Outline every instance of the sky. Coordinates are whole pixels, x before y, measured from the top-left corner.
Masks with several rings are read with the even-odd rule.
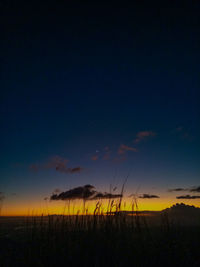
[[[119,193],[126,176],[125,196],[128,200],[129,194],[137,194],[142,209],[163,209],[177,202],[200,206],[199,191],[200,157],[199,146],[200,126],[199,122],[200,114],[200,81],[199,77],[200,63],[200,34],[199,3],[191,1],[187,6],[164,2],[159,5],[131,4],[125,6],[94,3],[90,4],[68,1],[64,3],[51,2],[47,5],[33,1],[16,3],[3,1],[0,19],[3,26],[0,45],[0,85],[1,89],[0,98],[1,123],[0,140],[1,153],[0,176],[0,200],[2,204],[2,215],[25,214],[34,210],[40,210],[48,204],[43,199],[51,196],[52,192],[64,192],[73,188],[90,184],[102,192],[108,192],[111,184]],[[53,205],[55,213],[57,205],[63,205],[63,201],[51,202],[47,205]],[[190,196],[178,200],[176,196]],[[148,194],[149,198],[142,198],[143,194]]]

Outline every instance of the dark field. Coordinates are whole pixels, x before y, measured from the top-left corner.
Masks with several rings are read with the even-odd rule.
[[[154,213],[146,215],[137,213],[132,216],[122,212],[118,214],[82,216],[53,216],[25,218],[26,217],[0,217],[0,266],[200,266],[200,224],[191,219],[191,223],[186,219],[187,224],[182,219],[176,220],[170,215],[166,213]]]

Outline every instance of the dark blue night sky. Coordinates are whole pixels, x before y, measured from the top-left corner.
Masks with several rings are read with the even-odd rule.
[[[19,199],[31,195],[32,199],[42,198],[51,193],[56,187],[64,189],[88,183],[106,189],[110,183],[121,185],[126,175],[130,173],[127,192],[132,192],[139,186],[142,193],[151,192],[163,194],[170,188],[198,186],[200,170],[199,166],[200,156],[199,150],[200,140],[199,112],[200,82],[199,76],[200,64],[200,35],[199,4],[194,2],[187,6],[166,5],[153,7],[133,4],[125,7],[100,4],[48,4],[22,3],[3,5],[1,12],[1,22],[3,26],[2,40],[0,44],[1,53],[0,78],[1,96],[0,100],[1,120],[0,144],[1,148],[0,190],[6,194],[9,202],[9,195],[15,192]],[[55,160],[59,161],[68,160],[66,164],[68,169],[81,168],[74,171],[59,171],[48,165]]]

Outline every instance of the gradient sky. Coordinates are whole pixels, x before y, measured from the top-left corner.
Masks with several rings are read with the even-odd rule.
[[[169,188],[191,188],[200,184],[200,157],[199,146],[200,126],[199,122],[200,114],[200,81],[199,77],[200,63],[200,21],[199,16],[200,6],[197,2],[191,2],[190,6],[177,6],[172,3],[154,7],[133,4],[125,7],[105,4],[50,4],[24,3],[20,1],[16,4],[2,4],[1,13],[1,22],[3,29],[1,36],[0,80],[1,94],[0,99],[1,121],[0,141],[1,153],[0,180],[0,190],[5,196],[3,214],[12,214],[23,213],[41,204],[45,196],[49,197],[56,188],[63,190],[86,184],[92,184],[102,191],[109,190],[110,184],[121,187],[125,177],[129,175],[126,187],[126,195],[137,192],[160,195],[159,199],[141,200],[143,207],[148,209],[160,209],[179,201],[199,206],[200,200],[176,200],[176,196],[186,194],[182,192],[168,193]],[[66,170],[55,170],[55,159],[66,163]],[[80,166],[80,171],[71,171]]]

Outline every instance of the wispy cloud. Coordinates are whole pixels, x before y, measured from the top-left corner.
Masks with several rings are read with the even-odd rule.
[[[103,155],[103,160],[109,160],[111,157],[111,151],[109,147],[108,146],[104,148],[105,152],[104,157]]]
[[[127,157],[123,154],[121,155],[120,155],[116,157],[113,159],[113,163],[121,163],[127,160]]]
[[[99,157],[98,155],[95,155],[91,157],[92,162],[93,161],[97,161]]]
[[[119,155],[124,154],[128,151],[130,151],[137,152],[138,150],[136,148],[124,145],[125,144],[121,144],[118,150],[118,153]]]
[[[177,192],[182,191],[195,192],[199,193],[200,191],[200,186],[194,186],[190,188],[177,188],[167,190],[170,192]]]
[[[109,160],[111,156],[111,152],[106,152],[103,157],[103,160]]]
[[[157,198],[161,198],[157,195],[144,194],[140,196],[139,197],[139,198],[148,199]]]
[[[39,170],[39,165],[37,164],[31,164],[29,167],[30,170],[36,172]]]
[[[138,143],[150,137],[152,137],[156,135],[156,133],[152,131],[141,131],[136,134],[136,139],[135,137],[134,143]]]
[[[189,191],[192,192],[200,192],[200,186],[198,186],[193,188]]]
[[[58,188],[54,189],[53,193],[55,194],[56,193],[60,193],[62,191]]]
[[[193,138],[187,129],[186,130],[183,126],[179,126],[177,127],[176,127],[174,132],[181,138],[186,140],[191,141],[193,140]]]
[[[179,127],[176,127],[175,131],[180,132],[184,129],[183,128],[182,126],[177,126]]]
[[[59,194],[53,194],[50,198],[50,200],[73,200],[78,199],[89,200],[106,199],[115,198],[119,198],[123,196],[120,194],[113,194],[105,192],[106,193],[99,192],[95,190],[95,187],[89,184],[86,184],[88,185],[76,187],[70,190],[63,192],[62,192]]]
[[[200,196],[196,195],[197,196],[191,195],[184,195],[180,196],[177,196],[176,199],[200,199]]]
[[[176,192],[185,191],[189,191],[187,189],[183,188],[175,188],[167,190],[170,192]]]
[[[5,198],[5,196],[3,192],[0,192],[0,201],[3,201]]]
[[[53,169],[59,172],[64,173],[77,173],[82,171],[83,169],[83,168],[79,166],[75,167],[72,168],[67,165],[69,161],[68,159],[63,158],[59,156],[55,156],[49,159],[46,163],[42,164],[31,164],[29,167],[31,170],[36,171],[47,169]]]

